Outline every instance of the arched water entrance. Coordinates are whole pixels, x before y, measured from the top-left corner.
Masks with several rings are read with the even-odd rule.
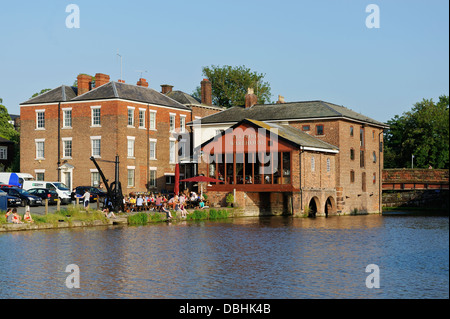
[[[329,214],[336,213],[336,204],[334,198],[330,196],[330,197],[327,198],[325,205],[325,215],[327,218]]]
[[[318,207],[320,207],[320,203],[318,198],[316,197],[314,197],[310,200],[309,205],[308,217],[315,217],[318,211]]]

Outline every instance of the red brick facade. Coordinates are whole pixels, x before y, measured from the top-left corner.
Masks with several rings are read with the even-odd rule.
[[[170,116],[174,116],[176,132],[180,130],[181,118],[184,117],[184,123],[191,121],[193,117],[193,113],[202,115],[212,110],[197,112],[158,105],[147,104],[120,99],[78,101],[33,105],[21,105],[21,122],[22,126],[21,141],[21,171],[28,172],[36,177],[36,173],[42,173],[46,181],[62,181],[68,183],[73,187],[92,184],[92,173],[96,172],[94,164],[90,159],[92,152],[92,139],[100,139],[100,155],[97,159],[99,166],[111,183],[114,179],[114,163],[102,162],[103,160],[114,161],[116,155],[119,155],[120,164],[119,171],[123,192],[154,190],[173,190],[173,182],[166,185],[166,176],[173,176],[175,171],[175,162],[170,163],[170,142],[175,139],[170,129]],[[59,168],[66,163],[73,166],[70,182],[65,180]],[[44,129],[37,128],[37,112],[44,112],[45,124]],[[93,125],[93,109],[100,109],[100,125]],[[37,142],[44,142],[44,154],[42,158],[37,157]],[[71,141],[71,156],[64,156],[65,141]],[[71,127],[66,127],[64,121],[66,111],[71,111]],[[154,157],[150,157],[150,142],[156,142],[156,153]],[[149,186],[151,170],[155,171],[156,185]],[[134,141],[134,154],[128,154],[128,140]],[[150,113],[155,114],[155,128],[150,128]],[[128,170],[134,170],[134,182],[129,182]],[[128,111],[133,110],[133,125],[129,125]],[[144,115],[144,125],[140,127],[140,110]],[[140,84],[146,83],[144,79],[139,79]]]

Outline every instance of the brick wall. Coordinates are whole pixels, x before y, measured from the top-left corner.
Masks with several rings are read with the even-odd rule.
[[[175,165],[169,163],[169,141],[171,137],[169,130],[169,117],[171,112],[176,116],[176,128],[180,127],[180,115],[186,115],[186,123],[190,117],[191,112],[172,108],[161,107],[121,100],[102,101],[67,103],[61,103],[60,139],[58,141],[58,104],[52,104],[21,107],[21,122],[22,126],[21,141],[21,171],[35,175],[35,170],[45,170],[45,179],[53,181],[59,180],[58,162],[62,163],[66,162],[74,166],[73,175],[73,186],[91,185],[91,170],[96,168],[90,159],[91,153],[91,136],[101,136],[101,157],[98,162],[100,167],[110,183],[114,180],[114,163],[105,163],[100,160],[114,161],[116,154],[120,156],[120,163],[119,169],[121,182],[124,193],[134,191],[145,191],[148,180],[148,172],[147,167],[157,167],[157,190],[173,188],[173,185],[166,185],[165,173],[175,173]],[[101,112],[101,127],[91,127],[91,106],[100,106]],[[36,160],[36,154],[35,139],[45,139],[45,159]],[[62,128],[63,108],[72,108],[72,128]],[[62,138],[72,138],[72,158],[63,158]],[[36,130],[36,109],[40,110],[45,109],[45,130]],[[148,138],[156,139],[156,160],[148,160]],[[127,182],[128,178],[127,170],[130,166],[135,168],[135,187],[128,187]],[[135,139],[135,153],[133,157],[128,157],[127,150],[127,142],[129,136]],[[156,130],[149,130],[149,110],[156,111]],[[128,127],[128,107],[134,108],[134,127]],[[139,127],[139,109],[145,110],[145,129]],[[60,156],[58,159],[58,142],[60,146]]]

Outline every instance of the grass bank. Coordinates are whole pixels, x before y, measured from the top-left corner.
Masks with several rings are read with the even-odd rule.
[[[172,217],[172,221],[191,220],[211,220],[224,219],[229,218],[230,215],[229,210],[223,209],[212,209],[195,210],[187,214],[186,218],[182,218],[181,214],[171,210]],[[152,212],[141,212],[127,216],[129,226],[130,225],[146,225],[144,224],[166,221],[166,217],[164,213]]]

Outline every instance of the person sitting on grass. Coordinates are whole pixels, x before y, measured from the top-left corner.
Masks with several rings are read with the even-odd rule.
[[[167,220],[171,220],[172,218],[171,212],[170,211],[167,207],[167,203],[163,203],[162,210],[165,214],[166,212],[166,216]]]
[[[33,217],[31,216],[29,207],[28,207],[24,215],[24,218],[23,218],[25,222],[32,223],[35,221],[31,218]]]
[[[8,208],[6,213],[5,216],[7,222],[9,223],[13,223],[13,215],[12,208]]]
[[[17,209],[15,207],[12,212],[13,218],[12,217],[12,222],[16,224],[23,224],[23,221],[22,223],[20,215],[17,213]]]
[[[201,209],[205,209],[210,207],[209,206],[205,206],[205,204],[203,200],[200,200],[199,204],[199,208]]]
[[[115,214],[111,211],[110,212],[109,208],[107,208],[103,210],[103,212],[105,215],[105,217],[110,218],[116,219],[114,218],[116,218]]]

